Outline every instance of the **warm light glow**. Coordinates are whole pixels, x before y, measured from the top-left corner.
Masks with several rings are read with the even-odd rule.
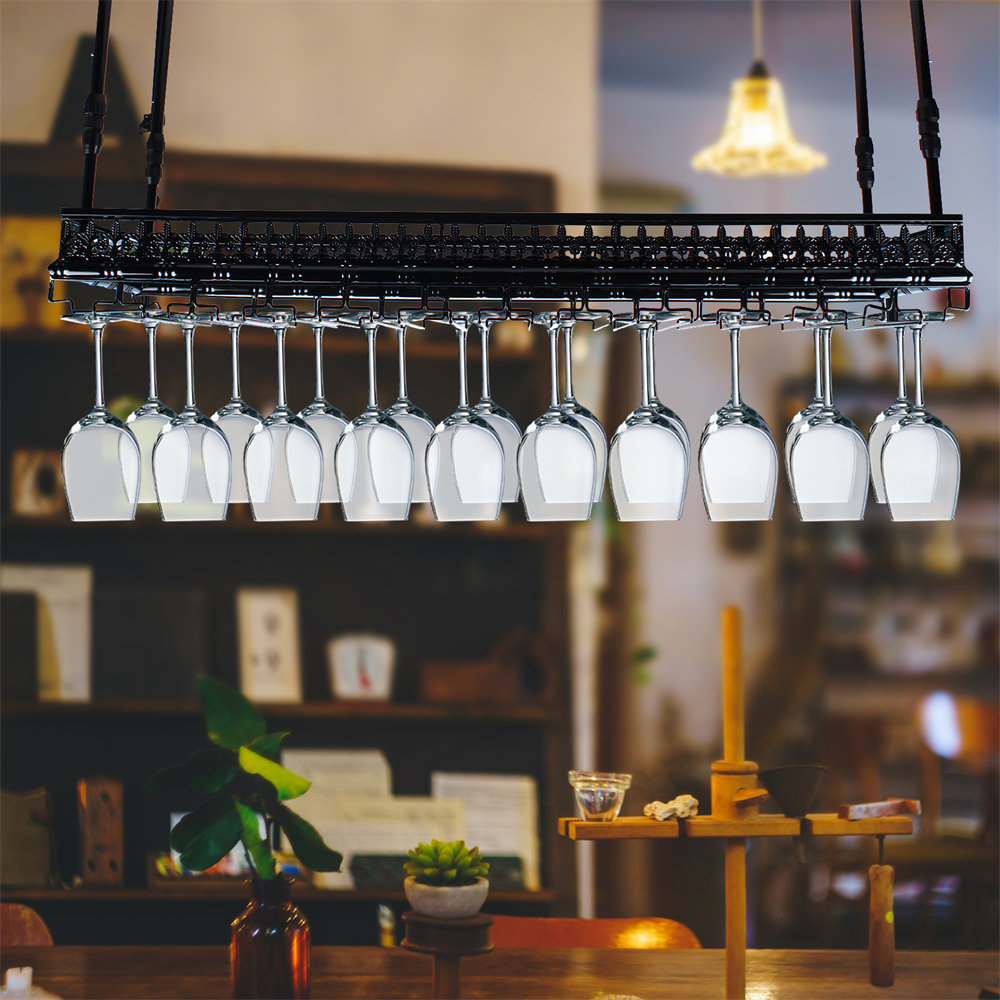
[[[796,140],[789,125],[782,86],[778,80],[767,75],[756,65],[751,75],[733,82],[729,107],[722,134],[717,142],[698,153],[691,161],[694,168],[734,177],[785,174],[803,174],[826,165],[827,156]]]

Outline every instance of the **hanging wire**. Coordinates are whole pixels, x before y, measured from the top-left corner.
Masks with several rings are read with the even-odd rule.
[[[762,46],[763,28],[762,0],[752,0],[752,18],[753,26],[754,58],[755,62],[763,62],[763,50]]]

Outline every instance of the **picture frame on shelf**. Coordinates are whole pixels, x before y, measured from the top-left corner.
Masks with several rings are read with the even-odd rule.
[[[251,701],[263,703],[300,703],[303,699],[299,623],[298,594],[294,588],[244,588],[237,589],[236,596],[241,690]]]

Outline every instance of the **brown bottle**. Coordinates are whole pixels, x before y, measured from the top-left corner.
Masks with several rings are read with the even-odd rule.
[[[246,909],[232,922],[230,953],[232,997],[241,1000],[257,1000],[261,998],[308,998],[310,994],[310,930],[307,920],[290,899],[291,881],[283,876],[273,880],[253,880],[251,899]]]

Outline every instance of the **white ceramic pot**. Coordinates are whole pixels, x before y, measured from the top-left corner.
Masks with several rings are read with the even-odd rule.
[[[436,886],[419,883],[414,876],[407,876],[404,881],[404,889],[406,897],[413,910],[423,915],[442,919],[454,919],[471,917],[479,911],[486,899],[489,887],[488,879],[479,876],[473,884],[459,886]]]

